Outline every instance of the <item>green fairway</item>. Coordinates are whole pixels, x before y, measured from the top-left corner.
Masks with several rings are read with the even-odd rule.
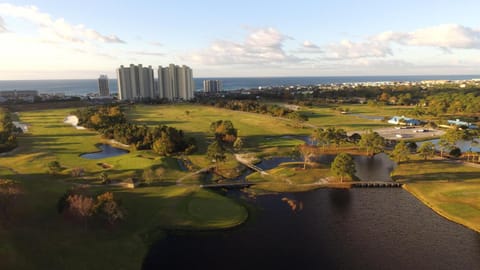
[[[419,199],[438,213],[446,218],[466,226],[480,233],[480,178],[478,182],[456,183],[441,182],[435,183],[416,183],[408,184],[405,188]]]
[[[9,154],[0,157],[0,177],[19,181],[25,193],[18,200],[18,206],[15,210],[15,222],[5,227],[0,226],[0,269],[139,269],[150,243],[161,237],[163,229],[185,229],[198,230],[227,228],[243,223],[248,216],[245,208],[229,199],[216,193],[194,187],[177,186],[130,189],[98,185],[98,175],[103,171],[107,172],[110,179],[122,181],[131,176],[141,177],[144,169],[162,167],[161,181],[172,182],[188,173],[180,170],[177,161],[171,158],[160,157],[147,151],[136,151],[125,155],[97,160],[90,160],[79,157],[82,153],[98,151],[95,145],[104,141],[94,132],[86,130],[79,130],[62,122],[69,113],[70,109],[55,109],[57,110],[27,111],[20,113],[20,120],[29,125],[29,133],[19,137],[19,147]],[[126,211],[126,219],[111,229],[92,224],[86,227],[58,214],[56,210],[57,200],[75,183],[95,184],[87,187],[94,195],[110,190],[122,202],[122,206]],[[59,161],[63,170],[57,175],[48,174],[46,164],[54,160]],[[70,177],[70,169],[78,167],[85,168],[85,177]],[[99,163],[110,165],[104,169]]]
[[[428,206],[438,213],[446,218],[464,225],[472,229],[480,232],[480,168],[461,164],[447,160],[438,160],[426,161],[416,158],[414,160],[400,164],[392,174],[393,179],[406,183],[405,188]],[[411,170],[413,165],[416,170]]]
[[[324,128],[327,127],[337,127],[345,129],[347,131],[360,131],[367,128],[373,129],[392,125],[382,121],[367,119],[358,115],[366,116],[385,117],[390,117],[401,113],[402,110],[408,109],[408,107],[392,106],[380,106],[358,105],[342,105],[338,106],[328,106],[330,105],[321,106],[305,107],[301,109],[309,118],[308,124]],[[340,110],[333,110],[338,107],[348,109],[348,114],[342,114]]]

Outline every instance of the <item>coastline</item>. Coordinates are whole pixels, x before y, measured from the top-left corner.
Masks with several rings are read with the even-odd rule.
[[[405,184],[404,183],[403,188],[411,194],[422,203],[434,211],[435,213],[448,220],[454,222],[474,231],[478,233],[480,233],[480,227],[478,224],[477,227],[476,227],[471,224],[465,220],[464,219],[453,216],[447,213],[441,209],[432,204],[429,200],[420,194],[410,187],[411,184]]]

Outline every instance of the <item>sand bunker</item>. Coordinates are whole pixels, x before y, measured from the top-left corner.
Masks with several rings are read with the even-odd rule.
[[[86,128],[82,126],[78,126],[78,121],[79,121],[77,116],[73,115],[69,115],[64,119],[64,123],[69,124],[73,126],[77,129],[84,130],[82,129],[86,129]]]
[[[16,128],[20,128],[21,129],[23,133],[27,133],[28,132],[28,128],[27,124],[22,123],[17,121],[12,121],[12,123]]]

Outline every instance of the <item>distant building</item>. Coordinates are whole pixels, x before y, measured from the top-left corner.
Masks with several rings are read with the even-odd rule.
[[[449,125],[454,125],[458,127],[466,127],[470,129],[475,129],[479,127],[477,125],[464,121],[460,121],[460,119],[455,119],[457,120],[449,120],[447,121]]]
[[[38,94],[38,90],[11,90],[9,91],[0,91],[0,97],[2,98],[3,102],[10,101],[17,101],[34,102],[36,96],[37,98]]]
[[[421,124],[421,121],[417,119],[409,118],[402,116],[395,116],[388,120],[388,123],[398,125],[406,125],[410,126],[419,125]]]
[[[154,83],[154,79],[153,70],[151,66],[147,67],[143,67],[142,65],[134,65],[132,64],[128,67],[121,66],[117,69],[118,91],[118,96],[120,100],[138,100],[146,98],[157,98],[158,94],[155,90]]]
[[[192,69],[186,65],[180,66],[171,64],[167,67],[158,66],[158,84],[157,82],[158,96],[161,98],[165,98],[171,100],[189,100],[194,98],[194,85]]]
[[[100,96],[109,96],[109,88],[108,79],[107,75],[100,75],[100,77],[98,79],[98,87]]]
[[[222,81],[218,80],[204,80],[203,83],[203,91],[207,93],[214,93],[223,91],[223,86]]]

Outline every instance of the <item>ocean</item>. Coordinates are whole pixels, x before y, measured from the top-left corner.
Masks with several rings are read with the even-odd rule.
[[[195,85],[195,89],[199,90],[203,89],[203,80],[208,79],[221,80],[223,83],[224,90],[253,89],[258,89],[258,87],[279,86],[314,85],[336,83],[369,82],[380,82],[393,81],[397,82],[431,80],[468,80],[476,78],[480,78],[480,75],[423,75],[415,76],[349,76],[327,77],[246,77],[242,78],[238,77],[234,78],[194,78]],[[36,90],[40,93],[63,93],[66,95],[84,95],[98,92],[97,79],[84,79],[82,80],[8,80],[0,81],[0,91],[11,90]],[[117,93],[117,79],[109,79],[110,93]]]

